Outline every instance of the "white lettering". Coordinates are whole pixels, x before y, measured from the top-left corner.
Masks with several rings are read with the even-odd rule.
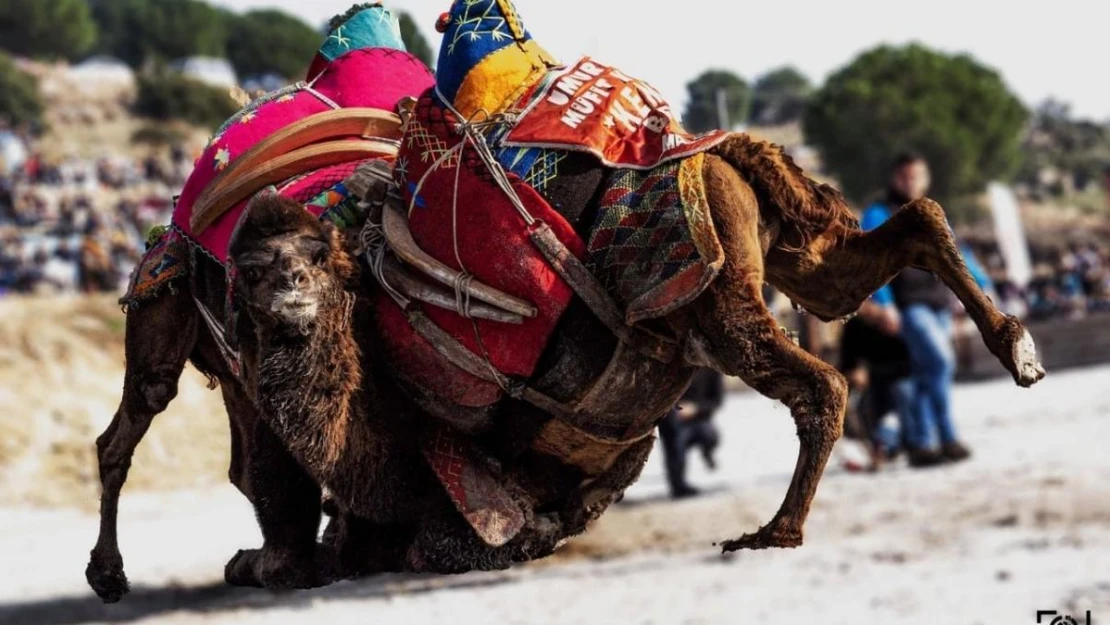
[[[580,99],[586,99],[598,105],[604,104],[605,99],[608,94],[598,89],[594,86],[580,96]]]
[[[625,127],[626,131],[633,132],[639,128],[643,122],[642,118],[638,117],[624,108],[619,101],[614,101],[610,109],[613,116],[616,121]]]
[[[594,77],[599,76],[606,71],[605,67],[591,61],[587,61],[582,63],[579,67],[580,70],[589,74]]]
[[[647,116],[652,111],[649,107],[645,105],[637,90],[627,85],[621,92],[621,96],[634,110],[637,115],[642,118]]]
[[[563,123],[573,129],[577,129],[580,124],[586,119],[586,116],[572,110],[565,111],[561,120]]]
[[[585,115],[591,115],[596,109],[594,104],[582,97],[580,97],[571,105],[571,109]]]
[[[552,105],[558,107],[562,107],[569,103],[570,99],[567,95],[558,91],[552,90],[547,98],[547,102]]]

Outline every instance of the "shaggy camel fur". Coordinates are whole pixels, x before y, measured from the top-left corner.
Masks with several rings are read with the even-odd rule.
[[[724,550],[801,545],[803,524],[831,449],[842,429],[847,384],[836,370],[794,345],[781,331],[762,300],[761,287],[766,280],[823,321],[851,314],[869,294],[910,265],[933,271],[959,297],[978,326],[988,347],[1023,387],[1043,378],[1030,337],[1016,319],[1002,315],[976,286],[959,255],[941,208],[927,199],[906,206],[878,230],[862,232],[839,192],[810,180],[776,147],[736,134],[712,151],[703,168],[709,201],[726,260],[719,278],[694,303],[666,318],[665,328],[685,345],[686,361],[663,364],[626,350],[617,353],[624,376],[612,381],[595,415],[633,435],[648,432],[689,381],[696,364],[739,377],[760,392],[788,405],[801,442],[794,475],[778,514],[758,531],[724,543]],[[239,397],[254,397],[261,410],[230,408],[238,453],[231,478],[255,504],[267,546],[229,562],[228,581],[254,586],[313,585],[333,576],[321,574],[314,537],[319,521],[319,483],[332,490],[343,512],[326,534],[344,544],[339,576],[397,569],[449,572],[508,566],[511,562],[550,554],[556,539],[580,532],[636,478],[651,444],[631,447],[609,472],[583,489],[575,472],[528,448],[549,416],[518,400],[505,400],[493,425],[479,439],[503,465],[510,482],[523,485],[523,505],[534,514],[522,535],[498,551],[483,546],[448,506],[420,464],[371,458],[384,450],[365,438],[364,421],[347,414],[351,407],[375,402],[329,397],[331,408],[300,421],[282,416],[305,387],[281,384],[240,392]],[[90,563],[89,581],[103,598],[117,598],[126,587],[115,538],[115,509],[131,452],[154,415],[168,402],[187,356],[207,371],[214,371],[211,348],[187,298],[168,294],[128,316],[128,381],[120,414],[99,441],[104,489],[101,536]],[[586,394],[618,348],[615,340],[580,301],[575,301],[563,318],[530,384],[556,399],[569,402]],[[587,155],[570,157],[547,197],[584,235],[609,174]],[[357,392],[348,381],[332,380],[329,390],[367,394],[368,380],[379,386],[378,404],[427,422],[389,382],[389,370],[371,357],[363,359],[363,386]],[[387,501],[422,504],[428,496],[438,512],[415,529],[382,512]],[[401,469],[412,472],[407,492],[381,493]],[[177,325],[141,323],[136,317],[150,315],[174,321]],[[248,379],[256,379],[262,365],[247,358]],[[346,352],[350,346],[329,336],[327,347]],[[313,432],[330,432],[334,438],[313,438]],[[276,438],[297,458],[292,464]],[[354,328],[364,327],[356,307]],[[408,545],[404,555],[390,544]],[[391,467],[380,473],[367,467]]]

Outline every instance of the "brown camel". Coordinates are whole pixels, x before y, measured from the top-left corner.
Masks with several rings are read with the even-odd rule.
[[[228,566],[229,582],[273,587],[317,585],[335,577],[389,570],[459,571],[507,566],[513,562],[550,553],[559,539],[578,533],[636,478],[651,444],[631,445],[608,471],[583,488],[581,474],[528,447],[549,416],[517,399],[505,399],[488,431],[479,434],[528,512],[541,510],[514,541],[495,550],[481,543],[451,507],[418,459],[381,442],[419,428],[432,421],[391,384],[389,366],[373,353],[373,338],[344,339],[345,333],[370,327],[369,298],[360,297],[347,327],[330,318],[326,342],[301,344],[308,356],[267,362],[257,337],[273,337],[265,306],[267,290],[253,291],[250,283],[290,279],[292,267],[277,253],[263,272],[241,235],[236,262],[243,268],[244,292],[254,293],[241,332],[248,389],[227,372],[186,291],[168,291],[128,315],[128,373],[120,413],[98,441],[104,490],[101,535],[88,570],[89,582],[105,599],[117,599],[127,589],[115,534],[116,505],[131,453],[152,419],[172,397],[186,358],[220,379],[232,418],[234,450],[231,479],[255,504],[266,545],[261,551],[240,553]],[[715,225],[727,257],[720,276],[695,302],[666,318],[668,331],[684,343],[686,357],[668,365],[623,348],[617,360],[627,375],[604,395],[598,414],[610,423],[634,424],[646,433],[686,386],[697,364],[738,376],[755,389],[790,406],[801,444],[794,475],[779,513],[759,531],[724,543],[724,550],[801,545],[803,524],[832,445],[841,433],[847,387],[839,372],[797,347],[780,329],[762,301],[761,286],[765,280],[824,321],[849,315],[872,292],[908,265],[932,270],[957,294],[978,326],[988,347],[1023,387],[1043,377],[1027,332],[1016,319],[1001,314],[978,288],[961,260],[941,208],[927,199],[906,206],[881,228],[863,233],[838,191],[810,180],[775,146],[735,134],[708,156],[703,170]],[[581,397],[606,367],[619,342],[578,299],[563,317],[530,385],[562,401]],[[588,156],[575,156],[548,191],[549,199],[582,232],[609,175]],[[329,534],[344,562],[334,575],[322,567],[315,537],[320,519],[320,484],[329,487],[343,511]],[[329,283],[342,284],[350,263],[328,260],[323,266],[339,273]],[[219,302],[200,279],[191,288],[201,301]],[[314,303],[294,297],[288,305],[306,318]],[[406,503],[433,514],[383,513]],[[351,365],[356,342],[364,348],[362,366]],[[309,379],[294,364],[330,374]],[[304,230],[312,220],[295,221],[287,210],[284,218]],[[364,280],[362,295],[375,287]]]

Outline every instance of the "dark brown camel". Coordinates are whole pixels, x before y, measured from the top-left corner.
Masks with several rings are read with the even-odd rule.
[[[131,453],[155,414],[171,399],[186,357],[224,382],[236,451],[231,479],[256,505],[267,548],[238,557],[229,564],[228,580],[240,584],[275,586],[320,584],[314,536],[319,522],[320,483],[328,485],[344,511],[331,535],[345,556],[343,575],[400,569],[448,572],[506,566],[513,561],[548,554],[558,537],[576,534],[637,476],[651,443],[630,448],[611,471],[586,491],[575,486],[575,473],[526,448],[548,416],[518,400],[505,400],[484,441],[505,464],[511,482],[524,485],[526,503],[560,514],[533,520],[520,540],[497,550],[486,549],[454,512],[432,515],[417,532],[380,511],[405,500],[437,499],[436,486],[411,458],[388,464],[369,430],[338,403],[312,413],[318,428],[289,417],[288,398],[305,390],[295,383],[242,389],[225,370],[186,293],[167,293],[128,316],[128,374],[123,405],[109,430],[98,440],[105,493],[102,506],[102,533],[88,570],[90,582],[104,598],[117,598],[126,586],[115,538],[115,507]],[[801,442],[795,473],[779,513],[761,530],[724,544],[725,549],[799,546],[803,523],[833,443],[841,433],[847,385],[837,371],[794,345],[781,331],[762,301],[761,285],[766,280],[818,317],[828,321],[852,313],[869,294],[907,266],[924,267],[939,276],[963,300],[989,347],[1023,387],[1043,377],[1026,332],[1016,319],[1002,315],[978,288],[962,263],[941,208],[927,199],[908,206],[878,230],[862,233],[839,193],[806,178],[778,148],[737,134],[714,150],[703,169],[713,215],[727,257],[721,275],[697,301],[667,318],[669,330],[686,344],[687,361],[665,365],[626,350],[622,356],[630,383],[611,391],[604,414],[607,420],[635,424],[647,432],[688,382],[694,365],[711,366],[790,406]],[[560,401],[581,396],[608,363],[618,342],[579,300],[564,316],[531,384]],[[583,232],[609,174],[588,156],[573,157],[548,192],[550,200]],[[373,381],[385,411],[426,421],[388,382],[371,354],[363,362],[363,382]],[[415,475],[405,493],[382,494],[401,468]],[[360,297],[353,327],[364,327],[366,298]],[[356,389],[336,378],[333,400]],[[246,358],[247,379],[258,379],[258,359]],[[390,552],[386,543],[411,545],[405,553]],[[331,340],[327,346],[345,353],[348,348]],[[331,432],[334,438],[315,439],[313,432]],[[254,349],[245,337],[244,353]],[[250,405],[255,396],[261,413]]]

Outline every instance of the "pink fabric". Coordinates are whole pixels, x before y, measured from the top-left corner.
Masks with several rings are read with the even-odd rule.
[[[242,202],[221,216],[199,236],[193,233],[189,223],[195,201],[214,178],[233,161],[260,141],[289,124],[307,116],[331,110],[331,106],[311,92],[302,89],[248,108],[218,136],[213,139],[196,163],[176,205],[172,222],[185,234],[221,262],[226,262],[228,243],[247,201]],[[417,97],[434,83],[431,72],[417,59],[406,52],[384,48],[370,48],[345,54],[330,65],[314,83],[312,88],[342,108],[365,107],[394,111],[397,101],[406,96]]]

